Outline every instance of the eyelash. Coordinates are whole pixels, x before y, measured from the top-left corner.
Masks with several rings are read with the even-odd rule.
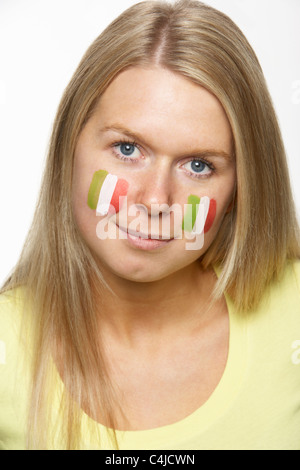
[[[112,146],[114,153],[120,160],[125,161],[132,163],[137,163],[138,159],[125,156],[121,154],[115,150],[117,146],[124,145],[131,145],[135,147],[142,153],[140,146],[134,141],[131,141],[127,139],[122,139],[118,141],[113,143]],[[213,174],[216,170],[214,166],[211,162],[209,162],[203,158],[191,158],[193,159],[187,161],[183,165],[187,163],[195,161],[199,161],[205,164],[211,171]],[[199,179],[207,177],[211,175],[204,175],[193,173],[187,170],[185,170],[188,175],[194,178],[195,178]]]
[[[129,156],[127,156],[123,155],[116,151],[116,147],[117,147],[120,145],[130,145],[136,147],[142,154],[142,152],[138,144],[134,141],[130,141],[126,139],[122,139],[112,144],[112,147],[115,154],[119,159],[123,161],[127,161],[132,163],[136,163],[138,161],[136,158],[132,158]]]
[[[212,174],[216,172],[216,170],[214,166],[211,162],[209,162],[203,158],[191,158],[193,159],[189,160],[182,165],[184,165],[187,163],[191,163],[194,161],[198,161],[204,164],[208,167],[211,172],[212,173],[204,175],[200,173],[199,174],[190,172],[189,170],[185,169],[185,172],[190,176],[194,178],[201,179],[210,177]]]

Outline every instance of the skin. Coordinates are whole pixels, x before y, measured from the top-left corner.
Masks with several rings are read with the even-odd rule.
[[[73,203],[75,218],[82,236],[95,255],[107,283],[118,296],[114,296],[108,291],[99,300],[99,336],[104,337],[110,376],[122,392],[120,399],[130,424],[118,416],[118,429],[144,429],[168,424],[183,418],[196,409],[208,399],[222,376],[227,359],[229,327],[226,303],[223,298],[208,309],[210,296],[217,277],[212,270],[203,272],[197,260],[209,247],[219,230],[225,214],[230,210],[235,188],[235,165],[233,155],[231,128],[221,104],[211,93],[180,75],[154,65],[148,68],[134,67],[122,72],[110,85],[100,99],[93,114],[80,135],[75,153],[74,168]],[[142,250],[125,239],[98,240],[96,228],[100,218],[87,205],[87,195],[94,172],[103,169],[129,181],[128,206],[142,207],[141,215],[145,220],[150,217],[152,204],[186,204],[189,195],[207,196],[216,200],[217,212],[213,225],[205,236],[204,246],[199,250],[186,250],[186,239],[176,239],[155,250]],[[121,147],[113,147],[122,140],[133,141],[125,133],[124,129],[134,134],[137,147],[133,155],[134,161],[125,161],[119,157]],[[205,168],[199,179],[192,171],[190,163],[200,152],[215,151],[205,159],[216,171]],[[112,229],[119,221],[118,216],[107,221]],[[162,212],[153,215],[160,221]],[[134,218],[129,216],[128,223]]]

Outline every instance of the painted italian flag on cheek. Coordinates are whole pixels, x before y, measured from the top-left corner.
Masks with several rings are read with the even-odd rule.
[[[119,197],[127,195],[129,183],[124,179],[120,179],[115,175],[113,175],[104,170],[95,171],[89,190],[88,197],[88,205],[91,209],[96,210],[97,215],[103,216],[109,213],[119,212],[121,210]]]
[[[190,195],[188,198],[188,204],[185,213],[182,225],[182,229],[185,231],[201,234],[203,230],[204,233],[208,232],[212,225],[214,221],[216,214],[216,201],[206,196],[200,198],[195,195]]]

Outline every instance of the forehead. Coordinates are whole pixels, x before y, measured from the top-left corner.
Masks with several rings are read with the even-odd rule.
[[[226,151],[230,151],[231,143],[231,129],[225,112],[219,100],[209,91],[178,74],[163,68],[150,68],[132,67],[119,74],[112,82],[99,100],[94,116],[97,122],[105,127],[112,126],[117,123],[121,127],[125,127],[152,139],[155,135],[162,143],[168,140],[186,146],[190,144],[207,147],[218,147]]]

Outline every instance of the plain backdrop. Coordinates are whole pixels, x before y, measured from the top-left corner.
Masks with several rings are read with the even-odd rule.
[[[99,0],[0,0],[0,207],[1,215],[0,258],[0,285],[17,261],[31,222],[40,185],[51,128],[56,110],[63,92],[83,54],[90,44],[112,20],[128,7],[137,2],[128,0],[111,0],[107,2]],[[207,0],[206,3],[217,8],[230,16],[242,30],[257,54],[265,74],[280,124],[287,152],[293,189],[298,213],[300,212],[300,0]]]

